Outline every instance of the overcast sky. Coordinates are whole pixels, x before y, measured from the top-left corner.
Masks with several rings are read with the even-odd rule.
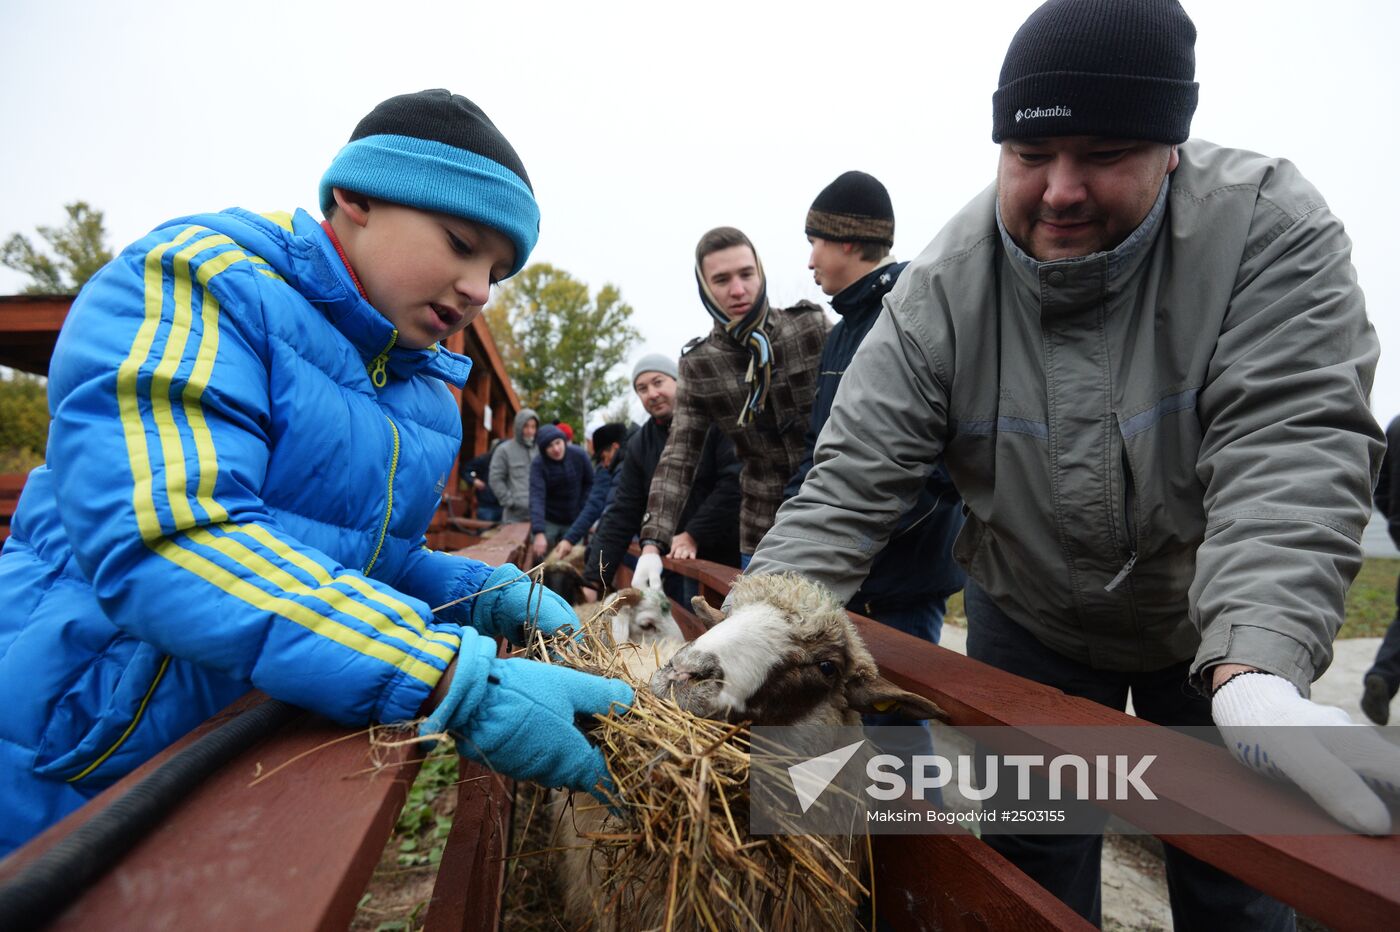
[[[478,102],[519,150],[543,209],[542,235],[532,259],[559,265],[595,288],[612,281],[634,308],[646,351],[673,352],[710,325],[694,289],[691,255],[696,239],[712,225],[744,228],[760,249],[774,303],[823,299],[807,272],[803,219],[813,196],[840,172],[854,167],[877,175],[891,191],[897,217],[896,256],[911,259],[962,205],[993,179],[997,149],[990,141],[990,101],[1007,43],[1035,1],[790,3],[314,2],[184,3],[0,0],[0,236],[62,221],[62,204],[81,198],[104,211],[114,245],[124,245],[167,218],[237,205],[259,210],[315,207],[318,177],[360,117],[386,96],[445,86]],[[1185,0],[1198,29],[1197,78],[1202,87],[1192,135],[1294,160],[1344,221],[1355,243],[1354,259],[1384,351],[1373,398],[1383,421],[1400,412],[1400,321],[1395,263],[1400,72],[1394,42],[1400,31],[1400,5],[1384,0],[1281,0],[1258,2]],[[0,294],[19,291],[23,278],[0,268]]]

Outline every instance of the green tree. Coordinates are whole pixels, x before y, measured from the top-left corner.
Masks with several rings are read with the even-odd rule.
[[[21,372],[15,372],[6,377],[0,377],[0,473],[25,472],[43,462],[49,421],[46,397],[46,382],[43,378]]]
[[[628,390],[625,378],[609,378],[608,372],[624,360],[640,334],[630,322],[633,312],[616,287],[607,283],[592,297],[587,285],[547,263],[532,264],[500,289],[486,312],[487,322],[515,388],[525,404],[538,410],[545,419],[562,419],[579,426],[586,424],[590,413],[606,406]]]
[[[0,248],[0,264],[29,276],[32,282],[23,289],[24,294],[75,294],[98,269],[113,258],[105,243],[104,214],[81,200],[65,205],[68,221],[61,227],[37,226],[37,231],[57,259],[38,249],[24,234],[14,233]]]
[[[634,397],[632,391],[624,390],[621,396],[616,399],[610,407],[599,415],[600,419],[605,423],[617,423],[630,424],[632,420],[632,401]]]

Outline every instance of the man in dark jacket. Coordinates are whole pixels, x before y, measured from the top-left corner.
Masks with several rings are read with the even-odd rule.
[[[582,509],[593,482],[593,469],[586,453],[578,446],[569,444],[563,431],[552,424],[538,430],[536,442],[540,455],[531,463],[529,500],[533,543],[531,553],[536,560],[543,559],[550,546],[562,536]]]
[[[486,521],[499,521],[504,513],[501,504],[488,484],[491,460],[497,445],[501,442],[498,438],[486,452],[470,460],[462,469],[463,476],[472,486],[474,492],[475,510],[476,518]]]
[[[653,476],[669,435],[678,384],[676,361],[659,353],[644,357],[634,368],[633,387],[650,417],[629,439],[621,471],[615,478],[614,498],[601,519],[584,562],[585,584],[600,590],[610,585],[630,543],[642,526]],[[679,558],[697,557],[736,567],[739,561],[739,464],[731,441],[714,426],[705,436],[695,477],[677,525],[682,531],[672,540],[672,555]],[[663,576],[663,588],[672,599],[683,600],[683,580],[668,573]]]
[[[1381,725],[1388,725],[1390,704],[1400,687],[1400,581],[1397,581],[1397,616],[1388,627],[1373,664],[1364,677],[1361,708],[1370,720]],[[1393,542],[1400,548],[1400,455],[1396,452],[1400,445],[1400,415],[1391,421],[1386,430],[1387,447],[1374,495],[1376,506],[1388,522],[1388,531]]]
[[[828,336],[823,349],[804,458],[784,490],[784,499],[796,494],[812,465],[815,442],[828,418],[842,376],[882,309],[884,298],[909,263],[895,263],[890,254],[894,233],[894,214],[889,194],[882,183],[865,172],[847,171],[820,192],[807,214],[805,231],[812,249],[809,261],[815,280],[840,318]],[[966,576],[951,556],[953,542],[962,526],[961,499],[942,465],[932,471],[914,506],[901,519],[887,545],[875,559],[865,581],[847,604],[854,611],[935,643],[939,641],[948,597],[962,588]]]
[[[600,518],[613,498],[616,477],[625,461],[625,453],[622,445],[629,437],[628,425],[622,423],[608,423],[597,428],[591,438],[595,467],[593,485],[584,506],[552,551],[549,558],[559,560],[566,559]]]

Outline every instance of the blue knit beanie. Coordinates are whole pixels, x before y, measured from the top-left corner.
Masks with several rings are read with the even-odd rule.
[[[555,440],[563,440],[567,443],[567,438],[563,431],[558,427],[554,425],[546,425],[539,428],[536,437],[536,443],[539,450],[543,452],[547,446]]]
[[[511,276],[523,268],[538,239],[540,214],[526,171],[514,149],[479,107],[466,98],[441,88],[393,97],[376,106],[358,125],[321,179],[319,195],[323,212],[329,212],[334,203],[333,187],[411,207],[438,212],[487,225],[511,239],[516,251]]]

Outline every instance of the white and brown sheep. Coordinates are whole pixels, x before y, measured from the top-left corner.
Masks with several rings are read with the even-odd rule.
[[[860,713],[894,711],[915,719],[944,718],[943,712],[929,700],[906,691],[885,680],[841,604],[827,589],[797,574],[743,576],[734,583],[727,619],[699,598],[694,601],[695,611],[715,626],[679,650],[655,675],[650,686],[655,695],[672,698],[683,708],[697,716],[766,725],[820,724],[825,725],[860,725]]]
[[[936,704],[885,681],[840,602],[826,589],[796,574],[745,576],[734,582],[727,619],[698,596],[693,602],[694,611],[713,626],[690,644],[672,642],[652,639],[652,649],[639,651],[626,663],[634,675],[644,673],[645,662],[656,665],[650,690],[700,717],[765,725],[859,725],[861,712],[898,711],[912,718],[945,718]],[[569,813],[570,794],[557,793],[553,805],[561,848],[566,911],[573,921],[604,929],[618,929],[618,911],[601,916],[596,910],[604,856],[589,847],[588,837],[628,832],[627,815],[610,814],[604,807],[584,803]],[[626,928],[656,928],[664,918],[664,898],[637,892],[625,913]]]

